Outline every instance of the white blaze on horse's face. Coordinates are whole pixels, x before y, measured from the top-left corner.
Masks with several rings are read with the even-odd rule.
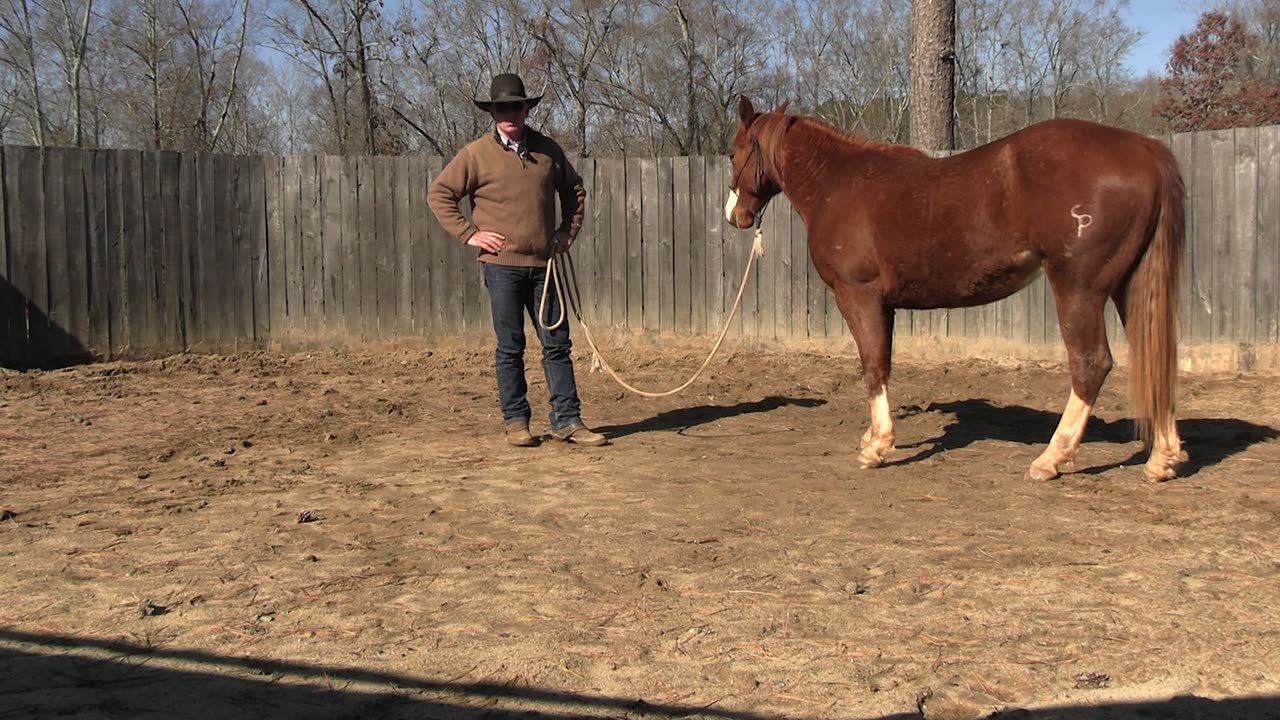
[[[731,189],[728,196],[725,206],[725,217],[728,222],[733,223],[733,211],[738,202],[738,195],[735,189]]]

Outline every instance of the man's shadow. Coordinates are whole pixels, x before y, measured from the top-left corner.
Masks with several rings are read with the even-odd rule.
[[[826,404],[826,400],[811,398],[800,398],[769,396],[758,401],[742,402],[727,406],[713,405],[703,405],[666,411],[636,422],[595,428],[610,438],[615,439],[636,433],[673,430],[680,431],[719,420],[748,414],[768,412],[787,406],[811,408]]]
[[[944,428],[941,435],[906,445],[898,445],[899,449],[920,449],[908,457],[891,461],[886,465],[902,465],[912,463],[983,440],[1000,440],[1031,445],[1042,445],[1048,442],[1060,419],[1060,413],[1015,405],[998,406],[985,399],[971,399],[953,402],[931,403],[926,407],[912,406],[901,407],[895,414],[899,418],[926,412],[940,412],[955,416]],[[1280,429],[1235,418],[1178,418],[1177,427],[1189,459],[1178,466],[1179,477],[1187,477],[1245,451],[1252,445],[1280,437]],[[1081,443],[1095,442],[1126,443],[1136,440],[1136,430],[1131,419],[1111,421],[1091,416]],[[1139,446],[1131,456],[1119,462],[1081,469],[1080,474],[1098,474],[1118,467],[1136,464],[1145,460],[1146,454]]]

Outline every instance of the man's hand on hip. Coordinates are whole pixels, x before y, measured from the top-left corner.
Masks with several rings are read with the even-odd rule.
[[[467,241],[467,245],[477,247],[488,253],[497,254],[505,247],[505,236],[493,232],[480,230],[473,234]]]

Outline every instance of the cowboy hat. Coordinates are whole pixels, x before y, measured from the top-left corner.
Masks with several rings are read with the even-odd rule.
[[[524,102],[528,108],[532,108],[539,103],[543,96],[528,97],[522,79],[514,73],[502,73],[493,77],[491,82],[489,99],[472,98],[475,105],[483,111],[489,112],[495,104],[510,102]]]

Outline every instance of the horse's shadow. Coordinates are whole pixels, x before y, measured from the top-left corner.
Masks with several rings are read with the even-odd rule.
[[[758,401],[742,402],[727,406],[705,405],[673,409],[635,422],[595,428],[610,438],[617,438],[636,433],[669,430],[684,431],[692,427],[736,416],[772,411],[787,406],[812,408],[826,404],[826,400],[811,398],[800,398],[769,396]]]
[[[1059,413],[1015,405],[999,407],[984,398],[931,404],[926,407],[912,406],[899,409],[898,416],[905,417],[924,412],[941,412],[955,416],[938,436],[906,445],[898,445],[899,450],[919,448],[913,455],[891,461],[885,465],[903,465],[921,461],[940,453],[964,447],[981,440],[999,440],[1034,445],[1046,444],[1060,421]],[[1255,444],[1280,437],[1280,429],[1233,418],[1178,418],[1177,427],[1189,459],[1178,466],[1178,476],[1186,477],[1218,464]],[[1131,419],[1110,421],[1091,416],[1081,443],[1095,442],[1126,443],[1137,439],[1134,425]],[[1080,469],[1078,473],[1090,475],[1145,461],[1146,454],[1140,447],[1123,461]]]

